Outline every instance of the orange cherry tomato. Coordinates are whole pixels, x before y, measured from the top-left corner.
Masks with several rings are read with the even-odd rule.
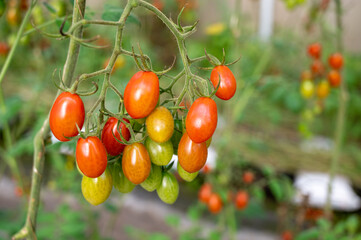
[[[241,210],[247,207],[249,198],[248,193],[244,191],[241,191],[237,192],[235,199],[235,205],[237,209]]]
[[[126,146],[123,153],[122,162],[122,167],[124,174],[128,179],[130,181],[135,184],[139,184],[145,181],[149,175],[151,170],[151,163],[149,155],[144,145],[140,143],[135,143]]]
[[[331,55],[328,60],[330,66],[334,69],[338,70],[342,68],[343,64],[343,58],[341,54],[339,53],[335,53]]]
[[[198,143],[204,142],[211,138],[217,126],[218,117],[217,112],[217,106],[214,100],[210,98],[206,97],[201,97],[196,99],[190,108],[186,118],[186,130],[189,136],[193,142]]]
[[[323,81],[321,82],[317,85],[317,89],[316,90],[318,98],[322,99],[326,98],[329,94],[330,90],[329,83],[327,81]]]
[[[198,194],[198,198],[200,202],[202,202],[208,204],[208,202],[212,193],[212,186],[208,183],[204,183],[206,184],[203,184],[199,190]]]
[[[246,171],[243,175],[243,182],[247,184],[249,184],[253,182],[254,180],[254,174],[252,172],[248,171]]]
[[[192,141],[189,137],[187,133],[184,133],[180,141],[178,148],[178,160],[180,164],[184,170],[190,173],[193,173],[199,171],[205,164],[207,159],[208,151],[205,142],[200,143],[196,143]]]
[[[156,74],[150,71],[138,71],[130,80],[127,85],[125,89],[124,96],[124,104],[125,108],[130,116],[135,119],[143,118],[147,116],[153,111],[157,104],[159,97],[159,80]]]
[[[67,138],[73,137],[78,135],[78,130],[76,126],[78,125],[79,129],[81,129],[84,123],[85,115],[84,104],[79,95],[68,92],[62,92],[57,98],[54,103],[50,112],[49,120],[50,128],[55,137],[59,140],[65,142],[71,140]]]
[[[308,50],[308,54],[312,57],[316,59],[319,59],[321,55],[322,48],[321,44],[317,43],[315,43],[310,45],[309,44]]]
[[[339,72],[335,70],[331,70],[328,74],[328,80],[329,84],[333,87],[338,87],[340,85],[341,81],[341,76]]]
[[[86,176],[90,178],[96,178],[103,174],[106,168],[107,164],[107,155],[106,150],[104,146],[99,138],[95,136],[90,136],[85,139],[79,138],[76,148],[76,157],[77,165],[80,171]]]
[[[319,60],[314,60],[311,65],[311,70],[314,76],[318,76],[323,74],[324,72],[324,67],[321,61]]]
[[[212,193],[209,199],[208,204],[208,208],[211,213],[216,214],[220,212],[222,210],[223,204],[221,197],[216,193]]]

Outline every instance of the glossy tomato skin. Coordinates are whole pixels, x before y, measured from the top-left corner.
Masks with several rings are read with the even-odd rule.
[[[173,150],[173,146],[171,141],[169,141],[162,143],[158,143],[154,141],[150,138],[148,137],[145,142],[145,145],[150,157],[151,162],[159,166],[164,166],[168,165],[171,160],[173,156],[174,151]]]
[[[104,146],[99,138],[94,136],[90,136],[85,139],[79,138],[76,148],[76,160],[80,171],[86,176],[90,178],[96,178],[100,176],[105,171],[107,164],[107,157],[106,150]]]
[[[247,207],[249,198],[248,193],[244,191],[241,191],[237,192],[235,199],[235,205],[237,209],[241,210]]]
[[[142,188],[149,192],[152,192],[157,189],[160,185],[162,181],[162,169],[161,167],[154,164],[152,164],[150,173],[148,177],[145,181],[140,184]]]
[[[335,53],[331,55],[328,60],[329,61],[329,65],[334,69],[338,70],[342,68],[343,64],[343,58],[341,54],[339,53]]]
[[[217,126],[218,117],[217,112],[217,106],[214,100],[210,98],[206,97],[201,97],[196,99],[189,110],[186,119],[186,130],[189,136],[193,142],[198,143],[204,142],[211,138]]]
[[[321,44],[317,43],[315,43],[310,45],[309,44],[308,50],[308,54],[312,57],[316,59],[319,59],[321,55],[322,48]]]
[[[328,74],[328,80],[329,84],[333,87],[338,87],[340,85],[341,81],[341,76],[339,72],[335,70],[331,70]]]
[[[111,170],[111,172],[113,181],[113,185],[119,192],[124,193],[128,193],[132,191],[136,185],[129,181],[125,176],[123,172],[121,164],[118,162],[117,162],[113,164],[114,165],[110,168]]]
[[[215,89],[218,86],[219,82],[219,78],[221,79],[220,82],[221,81],[218,89],[216,93],[217,97],[223,100],[228,100],[232,98],[236,92],[237,86],[236,80],[232,72],[227,66],[223,65],[218,65],[220,66],[217,66],[212,70],[210,79]]]
[[[153,111],[157,104],[159,97],[159,80],[156,74],[150,71],[138,71],[130,80],[127,85],[125,89],[124,96],[124,105],[128,113],[133,119],[137,119],[146,117]]]
[[[118,127],[118,121],[119,120],[114,117],[110,117],[107,121],[103,128],[102,132],[101,139],[107,151],[107,153],[113,156],[116,156],[122,153],[125,147],[125,145],[117,141],[117,140],[122,141],[121,137],[120,136],[120,130],[121,132],[123,137],[127,142],[130,138],[130,132],[129,130],[124,123],[119,121],[120,125],[119,126],[121,127]],[[125,121],[129,123],[129,120],[126,119],[122,119]],[[116,136],[116,138],[113,137]]]
[[[152,140],[156,142],[161,143],[168,141],[172,137],[174,129],[174,121],[171,112],[166,108],[162,106],[157,108],[147,117],[146,122],[146,130],[149,136]]]
[[[140,143],[135,143],[126,146],[123,153],[122,162],[122,168],[124,173],[128,180],[135,184],[139,184],[145,181],[149,175],[151,170],[151,163],[149,155],[144,145]]]
[[[196,143],[191,140],[187,133],[184,133],[178,147],[178,160],[180,164],[184,170],[190,173],[194,173],[200,170],[205,165],[207,158],[208,152],[207,147],[205,142],[200,143]]]
[[[206,184],[203,184],[199,190],[198,194],[198,198],[200,202],[202,202],[206,204],[208,204],[210,197],[212,193],[212,186],[208,183],[204,183]]]
[[[219,213],[222,209],[223,207],[223,203],[221,197],[216,193],[212,193],[209,199],[208,204],[208,208],[211,213],[215,214]]]
[[[157,189],[157,193],[159,197],[163,202],[168,204],[172,204],[177,200],[179,193],[179,185],[174,175],[168,172],[164,172],[166,173],[163,173],[162,181],[160,185]]]
[[[199,172],[189,173],[182,168],[178,160],[177,166],[177,170],[180,177],[184,180],[188,182],[191,182],[192,181],[197,177],[198,173]]]
[[[81,129],[84,123],[85,115],[84,104],[79,95],[68,92],[62,92],[57,98],[54,103],[50,112],[49,120],[50,128],[55,137],[59,140],[64,142],[69,141],[68,137],[73,137],[78,135],[78,130],[76,124]]]
[[[84,197],[87,201],[93,205],[98,205],[104,202],[109,196],[112,190],[113,185],[112,180],[112,176],[108,169],[102,174],[102,175],[96,178],[91,178],[84,176],[83,176],[81,184],[81,187],[82,193]]]

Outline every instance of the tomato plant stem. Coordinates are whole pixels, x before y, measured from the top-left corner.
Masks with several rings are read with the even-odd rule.
[[[347,96],[347,86],[345,81],[342,81],[340,86],[339,97],[339,108],[338,108],[336,124],[334,139],[334,143],[331,162],[330,171],[330,175],[327,192],[327,199],[325,207],[325,214],[326,218],[331,219],[332,215],[332,208],[331,204],[332,194],[332,184],[338,168],[340,155],[342,150],[342,144],[344,133],[344,127],[346,118]],[[343,29],[342,24],[342,8],[340,0],[335,0],[336,10],[335,8],[337,30],[336,35],[336,46],[338,52],[342,53],[343,49],[342,36]]]

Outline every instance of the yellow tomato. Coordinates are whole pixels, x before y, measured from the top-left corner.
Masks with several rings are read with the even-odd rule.
[[[171,112],[166,108],[162,106],[157,108],[147,117],[146,122],[146,130],[150,138],[154,141],[160,143],[166,142],[167,141],[172,137],[174,129],[174,121]]]
[[[312,81],[308,80],[304,81],[301,84],[300,92],[302,96],[306,99],[308,99],[312,97],[314,93],[314,85]]]
[[[84,176],[83,177],[81,185],[82,194],[87,201],[93,205],[98,205],[104,202],[109,196],[112,190],[113,185],[112,181],[112,177],[110,172],[107,168],[104,173],[100,176],[96,178],[91,178]]]

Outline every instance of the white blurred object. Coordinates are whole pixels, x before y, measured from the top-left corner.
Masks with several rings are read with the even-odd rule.
[[[300,204],[302,201],[304,195],[309,195],[309,205],[313,207],[321,208],[326,205],[329,180],[329,175],[324,173],[310,172],[300,172],[296,177],[294,185],[297,191],[293,199],[295,203]],[[348,211],[354,211],[360,209],[361,205],[361,201],[359,197],[355,194],[348,179],[342,176],[335,176],[332,185],[331,205],[333,209],[337,210]]]
[[[324,137],[320,136],[316,136],[309,139],[304,140],[300,145],[301,150],[305,152],[311,152],[316,150],[329,151],[333,148],[333,142],[331,139]]]
[[[261,0],[260,3],[259,22],[259,35],[260,39],[264,41],[268,41],[272,34],[273,30],[273,26],[274,22],[273,18],[274,14],[273,15],[274,9],[274,0]]]
[[[210,169],[214,169],[216,166],[217,153],[216,152],[212,147],[209,147],[208,150],[208,154],[206,164]],[[177,169],[178,157],[177,155],[173,155],[171,161],[174,161],[174,163],[172,167],[175,171]],[[202,167],[202,169],[201,172],[203,169]]]

